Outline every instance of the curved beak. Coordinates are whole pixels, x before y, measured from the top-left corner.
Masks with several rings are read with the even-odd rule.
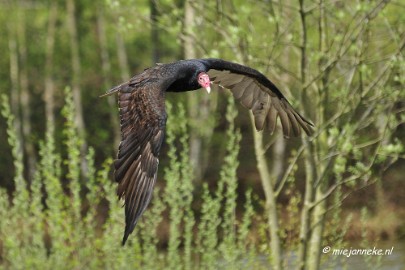
[[[211,88],[212,87],[209,86],[205,87],[205,88],[208,94],[210,94]]]

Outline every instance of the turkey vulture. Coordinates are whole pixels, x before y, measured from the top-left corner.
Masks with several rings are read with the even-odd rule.
[[[299,136],[302,128],[309,135],[312,130],[312,124],[294,110],[287,100],[274,84],[262,74],[256,70],[239,64],[217,59],[194,59],[165,64],[159,64],[145,70],[128,81],[109,90],[104,96],[118,92],[119,107],[121,128],[121,141],[119,146],[118,157],[114,162],[115,172],[115,179],[118,183],[117,195],[125,200],[125,209],[126,225],[122,244],[124,245],[129,235],[133,230],[138,220],[145,210],[151,199],[152,191],[156,181],[159,160],[158,156],[164,137],[167,116],[165,110],[165,92],[184,92],[204,88],[210,93],[212,83],[231,90],[235,98],[241,102],[243,106],[251,110],[254,115],[256,129],[260,131],[266,128],[272,133],[275,129],[277,117],[280,119],[284,136]]]

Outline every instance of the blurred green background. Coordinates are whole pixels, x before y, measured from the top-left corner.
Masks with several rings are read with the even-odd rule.
[[[405,234],[405,151],[405,71],[405,5],[400,1],[270,1],[219,0],[215,1],[122,0],[88,1],[0,1],[0,92],[2,99],[0,126],[0,269],[50,268],[75,269],[170,268],[174,269],[273,268],[322,269],[351,263],[346,258],[322,254],[322,247],[328,245],[336,248],[394,246],[394,255],[402,254]],[[278,86],[295,108],[315,124],[315,134],[311,137],[284,139],[278,129],[273,135],[254,131],[249,113],[232,99],[228,91],[219,89],[208,95],[203,91],[167,95],[169,115],[167,140],[162,149],[157,191],[147,212],[125,248],[119,246],[124,226],[124,212],[116,198],[111,166],[120,139],[116,97],[98,98],[106,91],[156,63],[206,57],[215,57],[248,65],[264,73]],[[363,257],[361,263],[373,267],[392,267],[387,257]],[[397,267],[404,260],[403,255],[394,259]]]

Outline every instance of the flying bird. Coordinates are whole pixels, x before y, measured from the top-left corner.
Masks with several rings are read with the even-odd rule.
[[[117,193],[119,197],[124,199],[126,224],[122,244],[124,244],[151,200],[153,188],[156,181],[159,160],[158,156],[164,137],[167,116],[165,110],[165,92],[183,92],[205,88],[210,94],[212,84],[229,89],[237,100],[245,107],[252,111],[254,116],[255,126],[258,131],[266,129],[273,133],[278,117],[280,120],[284,137],[297,136],[301,135],[301,129],[310,136],[313,125],[295,110],[275,85],[259,71],[243,65],[218,59],[193,59],[164,64],[158,64],[133,77],[128,81],[109,90],[104,96],[118,93],[118,99],[121,129],[121,141],[119,147],[118,156],[114,163],[115,171],[114,176],[118,186]]]

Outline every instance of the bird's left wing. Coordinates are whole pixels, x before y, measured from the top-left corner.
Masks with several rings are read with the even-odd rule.
[[[151,82],[150,84],[138,83],[131,84],[131,81],[119,86],[118,93],[121,127],[121,140],[119,148],[118,157],[114,164],[115,168],[115,180],[119,183],[117,193],[119,197],[125,199],[125,210],[126,222],[125,233],[123,239],[123,245],[133,230],[138,220],[143,213],[150,202],[156,180],[159,160],[158,156],[164,137],[164,133],[166,121],[166,116],[164,104],[164,96],[160,95],[159,84]]]
[[[240,101],[243,106],[251,110],[254,116],[256,129],[262,131],[265,127],[272,132],[275,130],[277,118],[280,118],[284,136],[288,137],[293,136],[299,136],[302,128],[308,134],[312,134],[312,124],[296,111],[273,83],[262,74],[256,70],[249,67],[219,59],[204,59],[200,60],[208,67],[208,74],[213,83],[221,86],[225,88],[230,89],[236,99]]]

